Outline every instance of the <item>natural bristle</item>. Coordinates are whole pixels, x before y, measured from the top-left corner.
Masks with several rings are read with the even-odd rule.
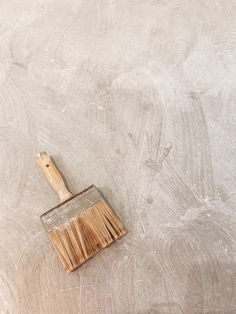
[[[66,271],[69,272],[75,269],[104,248],[127,233],[125,228],[116,215],[105,200],[100,200],[88,208],[79,215],[75,217],[65,224],[59,227],[56,227],[49,232],[49,237]]]

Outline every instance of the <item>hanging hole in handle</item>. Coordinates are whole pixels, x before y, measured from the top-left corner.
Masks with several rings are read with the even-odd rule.
[[[46,164],[46,167],[49,167],[49,164]]]

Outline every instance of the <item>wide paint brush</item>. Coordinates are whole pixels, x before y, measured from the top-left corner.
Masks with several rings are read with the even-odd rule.
[[[92,257],[101,250],[120,238],[127,233],[126,229],[118,217],[106,201],[100,191],[93,185],[90,186],[76,195],[72,195],[67,189],[61,175],[49,156],[45,153],[38,153],[37,160],[48,180],[59,196],[61,203],[55,207],[43,214],[40,218],[47,231],[54,248],[59,257],[64,268],[67,272],[71,272]]]

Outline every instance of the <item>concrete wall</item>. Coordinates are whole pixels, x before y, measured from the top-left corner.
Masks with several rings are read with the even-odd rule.
[[[0,0],[0,258],[0,313],[45,314],[181,314],[231,314],[236,313],[236,217],[235,212],[236,156],[236,109],[236,4],[234,0],[80,0]],[[35,162],[36,153],[43,150],[52,155],[66,178],[73,194],[93,183],[98,186],[123,220],[129,232],[127,236],[98,255],[71,275],[64,273],[39,220],[41,214],[58,203],[57,195],[50,187]]]

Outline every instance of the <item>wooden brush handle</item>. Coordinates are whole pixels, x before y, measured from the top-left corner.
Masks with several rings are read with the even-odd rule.
[[[65,184],[62,177],[56,167],[53,163],[51,159],[46,153],[42,152],[38,154],[37,155],[37,161],[40,166],[41,167],[49,182],[54,189],[58,194],[61,202],[62,202],[72,197],[73,195],[69,192],[65,186]]]

